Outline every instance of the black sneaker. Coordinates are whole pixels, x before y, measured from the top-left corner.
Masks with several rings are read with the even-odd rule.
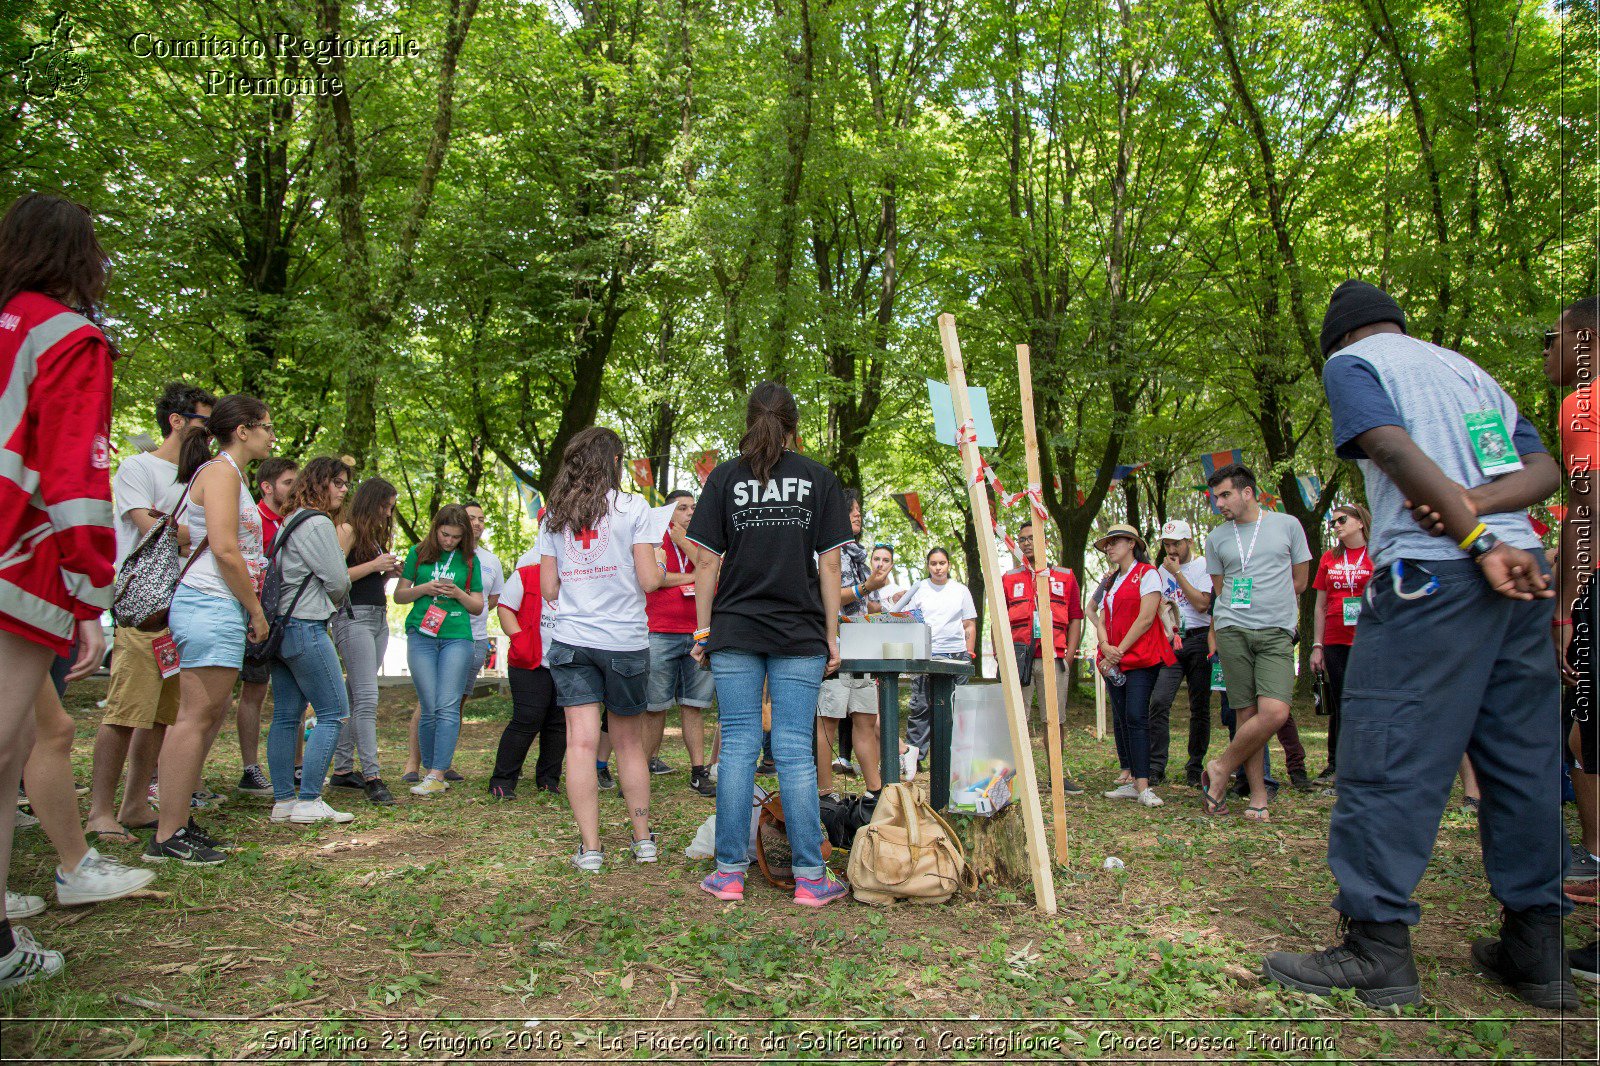
[[[1562,917],[1558,914],[1539,914],[1506,910],[1500,937],[1477,940],[1472,947],[1472,958],[1481,970],[1511,987],[1517,996],[1533,1006],[1551,1010],[1577,1010],[1582,1004],[1571,978],[1569,960],[1565,956]]]
[[[1228,790],[1231,795],[1238,797],[1247,798],[1250,794],[1250,788],[1248,780],[1242,773],[1235,777],[1234,785]]]
[[[444,775],[444,780],[451,782],[459,782],[464,780],[464,777],[453,769],[447,768]]]
[[[1600,982],[1600,941],[1595,941],[1585,947],[1571,949],[1568,953],[1569,968],[1573,975],[1591,982]]]
[[[1061,789],[1064,795],[1083,795],[1085,790],[1068,775],[1064,771],[1061,782]]]
[[[1323,769],[1316,779],[1314,779],[1314,784],[1325,785],[1332,784],[1336,779],[1336,772],[1334,766],[1330,766]]]
[[[235,790],[242,794],[257,796],[271,796],[273,791],[270,781],[259,765],[253,764],[244,768],[243,772]]]
[[[1367,1005],[1380,1007],[1421,1002],[1420,985],[1411,949],[1409,929],[1404,923],[1355,921],[1342,917],[1338,929],[1345,935],[1342,944],[1314,953],[1277,952],[1267,955],[1262,966],[1265,978],[1286,986],[1319,995],[1327,995],[1335,990],[1351,990]]]
[[[649,768],[652,775],[663,775],[670,774],[674,772],[672,768],[662,760],[657,757],[651,757],[649,764]]]
[[[516,790],[514,786],[502,785],[497,784],[490,786],[489,791],[490,797],[498,801],[511,801],[517,798]]]
[[[1186,784],[1188,788],[1197,789],[1201,787],[1201,772],[1197,769],[1188,769],[1186,772]]]
[[[1313,787],[1312,782],[1303,768],[1289,771],[1290,784],[1296,791],[1310,791]]]
[[[210,832],[202,827],[191,817],[186,826],[190,838],[203,844],[219,852],[228,853],[239,850],[233,842],[214,837]]]
[[[617,784],[608,767],[597,768],[597,780],[599,788],[605,790],[613,790],[617,788]]]
[[[226,861],[226,856],[189,833],[188,827],[182,827],[166,840],[158,842],[153,834],[141,857],[144,862],[159,863],[171,860],[185,865],[200,866],[218,865]]]
[[[538,784],[536,787],[537,791],[544,792],[553,795],[562,795],[562,790],[559,784]]]
[[[708,773],[703,770],[698,774],[691,776],[688,788],[702,796],[712,798],[716,797],[716,785],[711,780]]]
[[[775,763],[769,758],[764,758],[757,767],[757,773],[761,775],[771,775],[776,773]]]
[[[329,786],[332,787],[362,790],[366,789],[366,781],[363,774],[353,770],[348,772],[333,774],[329,780]]]
[[[294,770],[294,784],[297,795],[302,783],[303,767],[297,765]]]
[[[396,801],[380,777],[362,782],[368,800],[372,805],[388,806],[395,805]]]

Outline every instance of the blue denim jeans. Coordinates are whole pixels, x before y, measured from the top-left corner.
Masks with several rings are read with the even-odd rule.
[[[419,699],[421,709],[418,728],[419,750],[424,771],[449,769],[460,731],[460,699],[474,668],[476,642],[469,638],[440,639],[417,631],[407,633],[407,661]]]
[[[711,668],[715,683],[722,740],[716,801],[716,860],[718,872],[743,872],[749,867],[750,823],[754,794],[755,767],[762,744],[762,698],[764,681],[772,703],[772,744],[792,856],[793,875],[809,879],[821,878],[824,872],[813,731],[825,659],[821,656],[780,656],[727,650],[712,653]]]
[[[1113,712],[1113,722],[1119,757],[1125,760],[1122,768],[1128,770],[1135,779],[1148,779],[1150,775],[1149,702],[1162,668],[1158,666],[1125,670],[1126,684],[1119,686],[1108,686]]]
[[[284,802],[294,797],[294,764],[297,735],[305,706],[309,701],[317,721],[306,743],[299,799],[310,800],[318,798],[350,706],[339,659],[325,623],[291,618],[285,620],[285,630],[278,661],[272,665],[273,715],[268,735],[267,754],[275,801]]]

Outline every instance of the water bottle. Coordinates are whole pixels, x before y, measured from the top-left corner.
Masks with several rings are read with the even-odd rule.
[[[1115,687],[1123,687],[1126,683],[1126,676],[1117,666],[1106,663],[1102,665],[1102,673],[1109,684]]]

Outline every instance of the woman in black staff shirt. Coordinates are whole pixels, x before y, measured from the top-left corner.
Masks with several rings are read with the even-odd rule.
[[[793,395],[781,385],[765,381],[754,389],[747,405],[747,429],[737,458],[719,465],[709,477],[686,535],[700,550],[695,570],[698,623],[692,657],[709,661],[716,685],[722,743],[717,794],[716,870],[700,886],[719,900],[743,899],[756,761],[762,740],[762,694],[765,685],[772,703],[772,746],[789,832],[797,904],[820,908],[848,891],[824,865],[812,733],[822,678],[838,668],[837,631],[841,592],[840,546],[853,539],[843,488],[829,469],[793,451],[800,417]]]

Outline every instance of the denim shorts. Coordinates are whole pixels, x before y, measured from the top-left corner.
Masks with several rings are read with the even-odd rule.
[[[247,630],[247,615],[243,606],[231,596],[213,596],[181,585],[174,594],[169,613],[170,630],[179,652],[180,666],[185,669],[204,667],[225,667],[238,669],[243,665]]]
[[[691,634],[653,633],[649,634],[650,662],[647,711],[664,712],[675,704],[685,707],[706,708],[711,705],[715,692],[715,681],[709,669],[702,669],[690,655],[694,639]]]
[[[557,704],[563,708],[600,703],[610,714],[625,717],[637,715],[646,710],[650,655],[648,648],[634,651],[610,651],[576,647],[554,640],[544,661],[551,671],[555,684]]]

